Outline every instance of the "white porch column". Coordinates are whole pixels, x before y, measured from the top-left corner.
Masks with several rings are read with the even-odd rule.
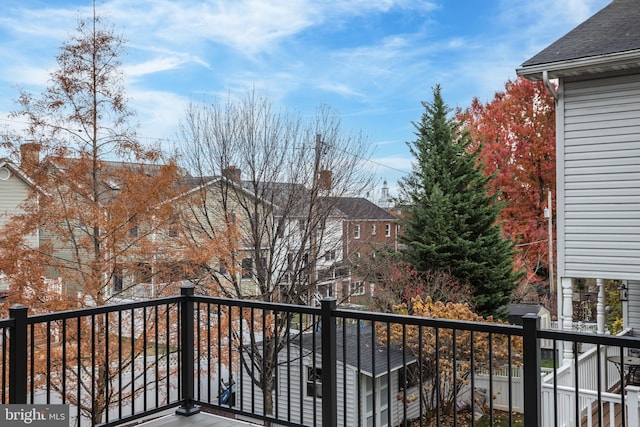
[[[572,282],[571,278],[562,277],[561,280],[563,301],[562,310],[562,329],[569,332],[573,330],[573,324],[572,317],[573,313],[572,298]],[[564,364],[573,362],[573,343],[571,342],[564,341],[563,356]]]
[[[605,330],[605,285],[603,279],[597,279],[598,292],[597,301],[597,313],[596,317],[597,323],[597,330],[598,334],[604,334]]]
[[[628,426],[640,426],[640,416],[639,412],[640,400],[640,387],[636,386],[626,386],[626,399],[625,401],[627,409],[628,419]]]

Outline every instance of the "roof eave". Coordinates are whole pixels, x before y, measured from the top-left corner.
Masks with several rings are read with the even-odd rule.
[[[563,61],[553,62],[520,67],[516,71],[517,75],[535,81],[542,80],[544,71],[548,71],[548,76],[553,79],[611,72],[621,71],[640,68],[640,49],[603,55],[593,56]]]

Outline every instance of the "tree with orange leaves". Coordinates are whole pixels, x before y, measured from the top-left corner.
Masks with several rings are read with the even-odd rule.
[[[11,219],[1,234],[0,245],[0,269],[11,285],[7,304],[18,302],[27,305],[32,313],[47,312],[109,303],[117,292],[137,283],[139,277],[162,276],[162,268],[176,253],[168,242],[175,205],[164,202],[179,194],[178,169],[174,161],[164,158],[161,150],[142,146],[128,122],[133,113],[127,107],[118,59],[122,52],[123,40],[104,25],[103,20],[94,14],[91,19],[81,20],[74,35],[63,44],[57,57],[58,69],[51,74],[50,84],[39,97],[22,90],[18,100],[21,110],[13,113],[13,117],[26,120],[25,135],[11,134],[3,145],[16,161],[21,153],[20,167],[30,179],[31,188],[20,213]],[[120,369],[109,365],[108,360],[115,360],[112,347],[106,346],[107,332],[118,326],[118,318],[98,316],[93,325],[83,323],[77,326],[83,333],[66,335],[66,344],[80,349],[77,354],[91,354],[91,345],[106,351],[93,355],[91,366],[69,359],[65,366],[80,365],[77,371],[60,372],[60,377],[97,391],[92,401],[77,401],[85,416],[100,424],[105,413],[117,397],[109,393]],[[128,361],[129,366],[144,349],[134,344]],[[81,336],[95,333],[93,340],[83,340]],[[36,340],[44,339],[49,331],[43,330]],[[139,332],[132,329],[132,343]],[[70,393],[66,401],[74,401]],[[95,379],[86,384],[86,377]]]
[[[392,345],[405,349],[418,360],[417,369],[408,373],[414,377],[407,379],[421,386],[417,397],[422,398],[427,419],[433,419],[437,410],[441,416],[448,417],[456,413],[455,406],[462,392],[470,387],[472,375],[479,370],[485,370],[491,367],[500,367],[507,363],[518,364],[522,355],[522,344],[520,339],[511,338],[507,335],[442,327],[405,326],[398,324],[393,324],[388,335],[385,326],[380,326],[378,332],[384,344],[390,339]],[[429,297],[424,300],[418,295],[409,305],[403,304],[394,308],[394,314],[409,315],[437,319],[446,319],[473,322],[491,323],[495,320],[491,316],[484,318],[477,314],[465,303],[434,301]]]
[[[548,278],[548,233],[547,222],[544,217],[544,210],[547,206],[548,191],[555,192],[555,101],[542,82],[533,82],[520,77],[514,81],[507,81],[504,92],[497,92],[491,102],[484,104],[475,98],[470,108],[465,111],[466,125],[474,140],[473,148],[479,148],[485,167],[485,173],[496,175],[489,185],[505,204],[500,215],[503,232],[515,242],[518,253],[518,264],[524,266],[528,273],[523,282],[529,283]]]

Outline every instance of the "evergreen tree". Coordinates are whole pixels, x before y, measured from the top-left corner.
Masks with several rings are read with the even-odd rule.
[[[503,237],[497,220],[501,207],[496,195],[488,193],[488,185],[493,176],[484,176],[477,152],[468,149],[472,141],[456,120],[447,117],[450,111],[444,103],[439,85],[434,88],[434,98],[432,103],[423,102],[425,110],[420,123],[415,123],[417,139],[407,144],[416,160],[412,173],[400,182],[401,193],[410,206],[401,240],[406,244],[405,259],[420,272],[447,271],[458,280],[469,283],[477,310],[480,315],[502,315],[501,308],[507,304],[518,279],[518,274],[514,272],[512,243]]]

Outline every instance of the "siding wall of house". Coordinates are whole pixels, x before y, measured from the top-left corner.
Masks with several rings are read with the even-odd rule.
[[[313,398],[306,395],[307,377],[307,366],[312,366],[312,360],[308,357],[304,357],[301,372],[297,346],[292,346],[290,352],[290,360],[295,361],[290,363],[286,361],[286,350],[279,357],[281,363],[278,369],[277,381],[278,393],[277,391],[278,412],[279,418],[286,418],[290,412],[291,422],[306,425],[322,425],[322,399],[316,398],[316,420],[314,424],[314,411]],[[342,402],[352,402],[347,405],[347,425],[358,425],[357,418],[357,409],[353,410],[357,400],[355,381],[355,373],[353,368],[346,367],[347,381],[346,400],[344,400],[344,390],[342,386],[344,375],[343,364],[338,363],[336,368],[338,389],[337,394],[338,405],[337,410],[338,419],[343,420],[344,409]],[[251,375],[245,371],[242,376],[241,387],[237,396],[237,406],[242,399],[244,409],[260,414],[264,411],[263,394],[259,388],[251,384]],[[317,369],[321,367],[321,360],[317,357],[316,364]],[[302,391],[302,412],[300,397]]]
[[[398,370],[391,372],[390,382],[391,392],[390,408],[392,416],[392,425],[395,426],[401,425],[404,418],[405,409],[404,392],[399,390],[399,383]],[[415,386],[407,389],[406,395],[408,400],[406,404],[407,420],[413,420],[419,418],[420,412],[419,387]]]
[[[29,190],[29,185],[14,173],[5,167],[0,167],[0,230],[8,222],[11,217],[22,212],[20,205],[26,200]],[[38,245],[38,236],[35,234],[28,238],[28,241],[33,248]]]
[[[559,189],[558,200],[564,200],[564,204],[558,207],[558,223],[559,273],[561,277],[603,278],[640,280],[640,261],[638,254],[640,247],[640,74],[581,81],[565,81],[561,83],[561,97],[558,106],[558,161],[563,163],[564,175],[559,177]]]
[[[29,190],[29,184],[15,174],[11,169],[6,166],[0,166],[0,229],[1,231],[13,216],[22,212],[20,205],[26,200]],[[38,243],[38,234],[32,234],[27,240],[32,247],[36,247]],[[10,286],[6,281],[0,278],[0,291],[5,291]]]
[[[640,336],[640,281],[627,281],[628,293],[628,312],[624,314],[626,322],[625,327],[631,327],[633,330],[633,336]]]

